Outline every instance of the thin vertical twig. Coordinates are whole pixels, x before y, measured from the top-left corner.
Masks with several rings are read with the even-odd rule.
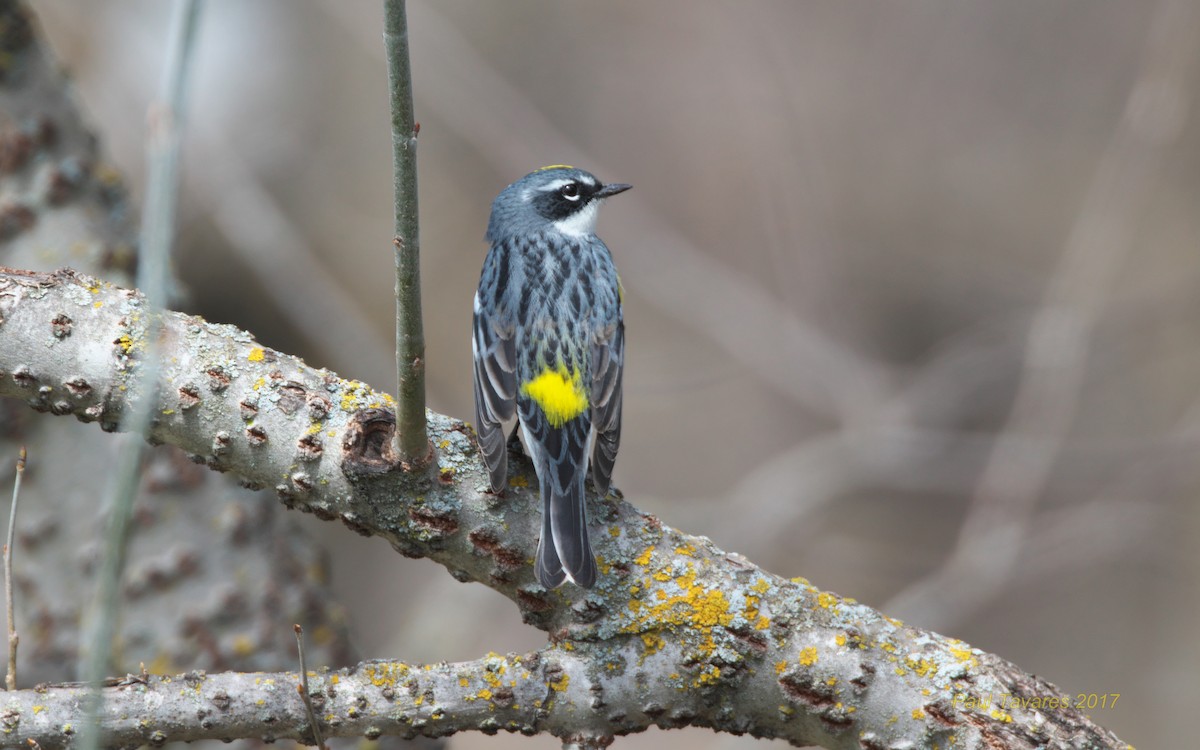
[[[416,159],[417,138],[419,127],[414,118],[408,34],[405,0],[384,0],[385,26],[384,37],[388,71],[393,149],[394,203],[394,240],[396,275],[397,329],[396,344],[398,388],[395,445],[401,460],[409,469],[419,469],[427,464],[431,455],[425,419],[425,351],[420,294],[418,205]]]
[[[84,678],[93,686],[87,702],[87,720],[81,744],[85,750],[96,750],[101,744],[98,718],[103,707],[102,682],[108,670],[116,623],[120,580],[125,562],[134,500],[139,483],[146,434],[150,426],[158,373],[158,311],[164,308],[169,276],[170,249],[174,241],[179,177],[179,155],[184,111],[200,9],[200,0],[176,0],[160,97],[148,110],[147,176],[137,282],[147,305],[144,349],[140,352],[140,371],[136,374],[131,407],[121,427],[129,434],[119,454],[108,492],[109,521],[105,543],[105,553],[97,584]]]
[[[306,711],[315,745],[320,750],[326,750],[326,746],[318,725],[312,702],[308,679],[305,653],[303,639],[303,629],[299,624],[295,624],[294,629],[297,645],[301,677],[301,683],[298,687]]]
[[[16,664],[19,639],[15,626],[14,603],[12,580],[12,555],[15,539],[15,528],[20,488],[27,457],[26,447],[22,446],[18,455],[6,542],[3,548],[4,580],[7,613],[8,653],[8,668],[5,681],[7,691],[16,690],[17,669]]]

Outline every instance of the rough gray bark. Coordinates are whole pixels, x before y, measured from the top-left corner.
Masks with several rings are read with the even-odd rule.
[[[513,600],[526,622],[549,632],[552,644],[536,654],[440,667],[390,666],[394,680],[378,684],[381,666],[367,664],[323,677],[335,694],[322,713],[326,736],[389,733],[441,736],[466,729],[550,732],[563,738],[594,739],[661,727],[699,726],[828,747],[1126,747],[1072,706],[1072,696],[1002,660],[944,636],[908,627],[861,604],[819,590],[804,580],[783,580],[701,538],[676,531],[621,500],[591,500],[601,581],[594,590],[543,589],[530,574],[538,527],[530,466],[513,466],[510,496],[500,499],[486,492],[487,478],[465,423],[430,412],[430,432],[439,453],[436,479],[405,475],[392,451],[390,397],[257,344],[247,332],[176,313],[148,310],[139,294],[68,271],[47,274],[2,269],[0,281],[0,395],[22,399],[35,409],[115,428],[133,398],[156,398],[150,439],[179,446],[199,462],[276,493],[284,504],[386,539],[403,555],[431,557],[460,580],[481,582]],[[188,712],[172,719],[146,710],[179,701],[179,678],[152,677],[107,690],[105,728],[126,742],[244,736],[304,737],[306,730],[295,675],[194,675],[184,682]],[[35,739],[45,748],[64,746],[74,688],[47,688],[7,696],[10,737]],[[161,314],[163,365],[156,394],[134,393],[147,322]],[[262,692],[262,680],[274,680],[274,692]],[[208,708],[225,702],[219,720]],[[55,321],[71,320],[67,334]]]

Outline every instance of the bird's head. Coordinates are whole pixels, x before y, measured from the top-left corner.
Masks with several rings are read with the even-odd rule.
[[[589,172],[564,165],[555,165],[536,170],[506,187],[494,200],[486,240],[493,242],[505,237],[533,231],[553,229],[570,236],[586,236],[593,233],[599,208],[604,199],[629,189],[631,185],[620,183],[603,184]]]

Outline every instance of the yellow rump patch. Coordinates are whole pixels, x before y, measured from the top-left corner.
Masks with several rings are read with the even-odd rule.
[[[555,164],[553,165],[543,166],[533,171],[537,172],[546,171],[556,169],[575,169],[573,166],[564,164]]]
[[[588,397],[583,388],[581,374],[574,368],[570,372],[561,364],[557,369],[546,368],[535,378],[521,385],[521,392],[533,400],[542,410],[551,426],[555,428],[562,427],[565,423],[581,414],[589,405]]]

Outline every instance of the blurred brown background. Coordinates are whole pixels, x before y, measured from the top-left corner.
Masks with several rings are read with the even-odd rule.
[[[468,324],[491,198],[506,184],[541,164],[570,163],[636,187],[606,207],[599,232],[614,251],[627,291],[626,425],[616,479],[631,502],[786,576],[797,576],[1004,656],[1075,694],[1121,694],[1117,705],[1091,714],[1139,748],[1179,745],[1200,695],[1198,651],[1200,372],[1200,120],[1191,114],[1199,80],[1194,2],[639,2],[411,0],[409,15],[418,114],[425,314],[430,407],[464,418],[471,414]],[[383,389],[393,389],[390,141],[379,2],[324,0],[207,0],[188,125],[177,269],[188,290],[184,308],[250,329],[264,342]],[[503,599],[329,524],[310,524],[329,546],[362,653],[431,662],[535,647],[542,641]],[[34,6],[116,165],[141,195],[146,107],[161,74],[170,4],[155,0],[40,0]],[[698,731],[622,739],[621,745],[750,746],[756,742]],[[452,746],[554,747],[553,738],[462,736]]]

